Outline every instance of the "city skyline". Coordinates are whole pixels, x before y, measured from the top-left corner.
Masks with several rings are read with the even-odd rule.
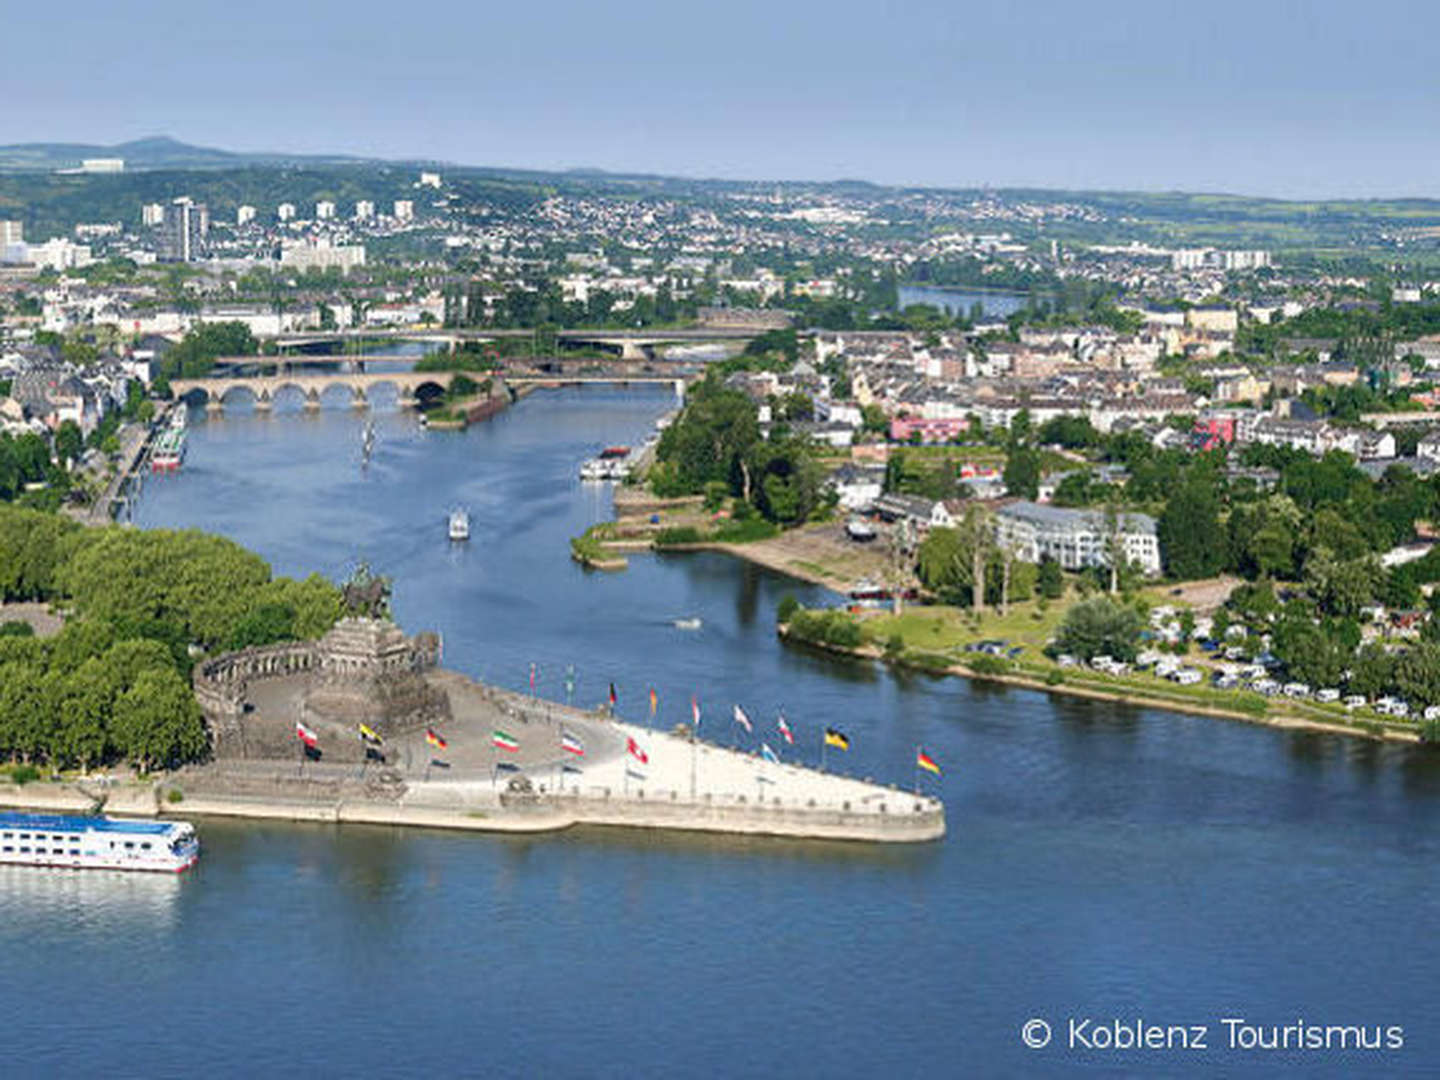
[[[314,152],[543,170],[587,169],[701,178],[816,181],[851,179],[903,186],[1208,191],[1290,198],[1426,196],[1440,189],[1440,163],[1427,141],[1440,90],[1424,51],[1440,16],[1417,3],[1388,4],[1384,17],[1361,22],[1332,3],[1253,8],[1225,1],[1189,18],[1157,19],[1154,5],[1112,4],[1104,15],[1048,5],[950,10],[927,4],[889,13],[804,3],[777,10],[745,2],[698,15],[643,4],[622,23],[612,12],[578,8],[561,13],[440,8],[424,25],[401,22],[378,9],[323,3],[303,11],[262,0],[238,22],[212,5],[187,5],[185,20],[109,11],[62,31],[59,12],[29,9],[16,18],[17,40],[63,41],[71,63],[63,80],[53,77],[53,55],[37,50],[16,54],[0,74],[0,93],[18,104],[0,130],[2,142],[119,142],[166,132],[185,142],[248,152]]]

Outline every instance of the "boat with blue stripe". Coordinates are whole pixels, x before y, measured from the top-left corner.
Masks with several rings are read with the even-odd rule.
[[[190,823],[152,821],[90,816],[0,812],[0,863],[83,869],[106,869],[180,873],[190,868],[199,857],[199,841]]]

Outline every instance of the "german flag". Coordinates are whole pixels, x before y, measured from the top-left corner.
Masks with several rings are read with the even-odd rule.
[[[384,741],[380,734],[364,723],[359,723],[358,729],[361,740],[375,746],[382,746]]]
[[[448,747],[448,742],[439,734],[432,729],[427,727],[425,735],[425,739],[428,744],[436,749],[443,750]]]
[[[835,729],[827,727],[824,734],[824,743],[828,746],[832,746],[845,751],[849,750],[850,742],[847,736]]]
[[[921,748],[917,748],[917,754],[916,763],[918,768],[924,769],[937,775],[941,775],[941,770],[937,763]]]

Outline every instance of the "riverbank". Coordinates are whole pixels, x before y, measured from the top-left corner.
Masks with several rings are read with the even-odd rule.
[[[843,646],[831,643],[794,638],[794,643],[851,658],[876,661],[896,667],[910,668],[938,676],[954,676],[973,680],[1000,683],[1026,689],[1140,707],[1213,717],[1275,728],[1342,735],[1380,741],[1414,744],[1421,742],[1418,732],[1400,729],[1390,725],[1368,722],[1349,723],[1339,719],[1323,720],[1283,711],[1271,712],[1255,713],[1221,707],[1181,696],[1161,693],[1145,687],[1117,683],[1113,688],[1050,680],[1042,676],[1013,670],[1001,671],[981,670],[931,654],[934,662],[917,662],[919,658],[902,653],[893,655],[874,645]],[[788,627],[782,624],[776,631],[781,640],[792,640]]]

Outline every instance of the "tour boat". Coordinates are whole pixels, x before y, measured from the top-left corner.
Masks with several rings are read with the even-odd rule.
[[[184,822],[168,822],[0,811],[0,863],[83,869],[105,869],[182,872],[194,865],[199,855],[199,841],[191,824]]]
[[[697,617],[681,617],[673,620],[673,624],[677,629],[693,631],[701,629],[703,624],[701,618]]]
[[[464,541],[469,539],[470,533],[470,519],[467,510],[457,508],[451,512],[449,517],[448,532],[450,541]]]
[[[151,457],[151,472],[173,472],[180,468],[184,458],[186,445],[186,437],[184,427],[170,427],[163,431],[157,439]]]

